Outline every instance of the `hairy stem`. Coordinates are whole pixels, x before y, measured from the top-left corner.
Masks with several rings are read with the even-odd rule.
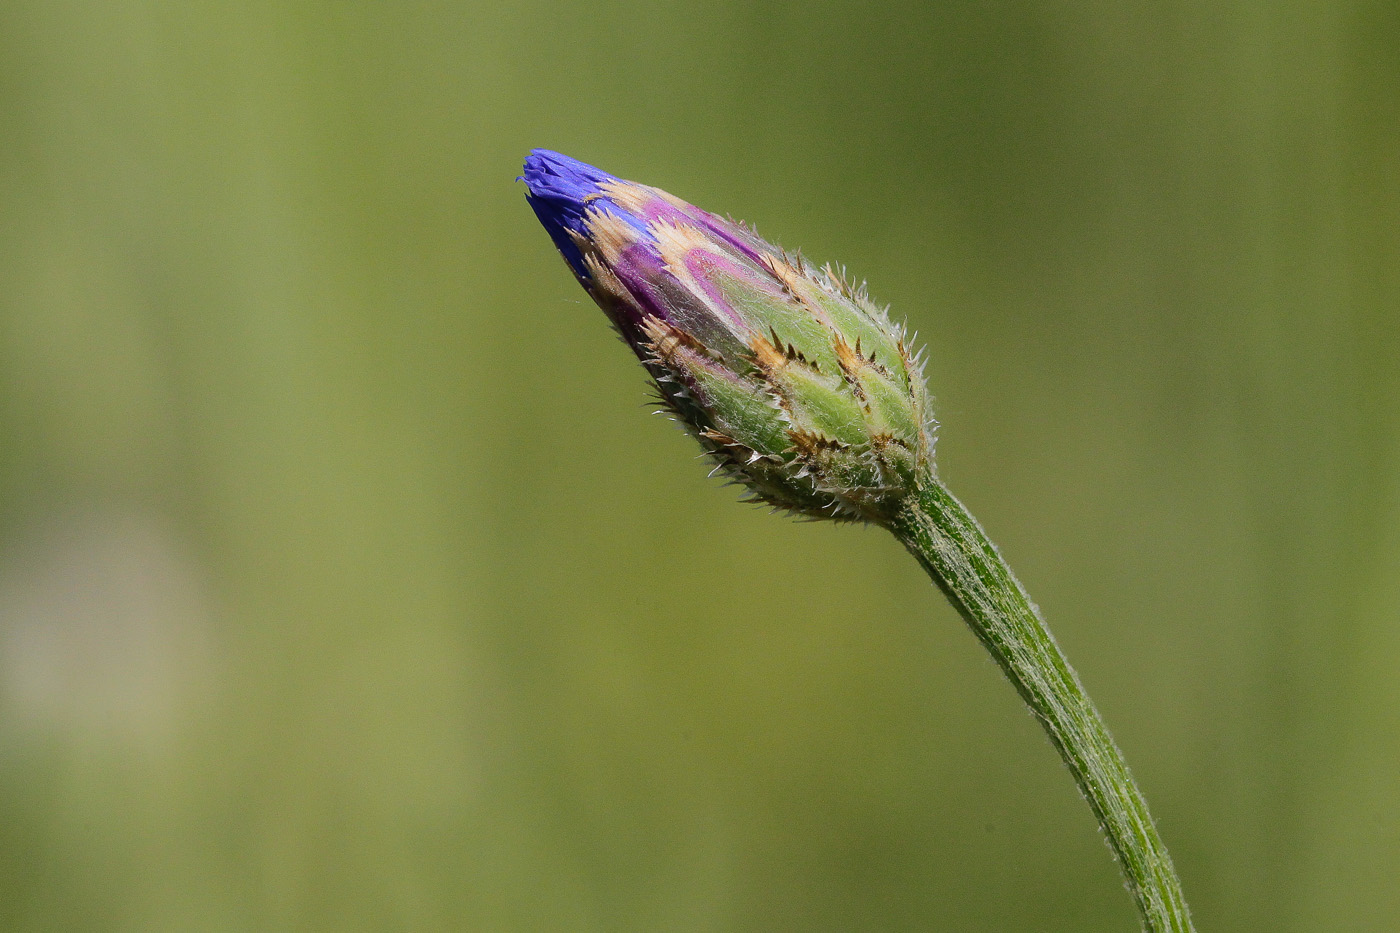
[[[1194,927],[1169,855],[1154,826],[1145,801],[1100,716],[1024,590],[976,520],[948,490],[935,480],[927,480],[890,524],[891,530],[913,553],[984,644],[1042,724],[1076,780],[1106,834],[1150,933],[1192,933]]]

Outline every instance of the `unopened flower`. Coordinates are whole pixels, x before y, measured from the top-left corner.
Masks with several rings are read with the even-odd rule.
[[[885,525],[920,562],[979,638],[1045,728],[1100,822],[1150,933],[1193,933],[1189,913],[1171,860],[1120,751],[1024,589],[980,525],[934,474],[932,417],[920,365],[907,349],[902,328],[828,267],[818,272],[760,239],[752,230],[689,205],[658,189],[628,182],[554,152],[536,149],[524,163],[529,202],[580,282],[606,312],[654,378],[663,401],[728,473],[772,505],[817,517],[866,520]]]
[[[727,472],[769,504],[808,515],[888,523],[925,475],[932,477],[933,421],[920,364],[907,348],[902,330],[859,289],[851,288],[829,266],[819,271],[761,239],[751,229],[696,208],[659,189],[629,182],[557,153],[535,149],[523,168],[529,202],[576,276],[648,368],[665,403]]]

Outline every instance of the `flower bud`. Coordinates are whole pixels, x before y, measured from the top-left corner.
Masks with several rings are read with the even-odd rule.
[[[932,474],[933,422],[921,365],[907,349],[903,331],[859,289],[850,288],[830,267],[817,271],[759,238],[751,229],[700,210],[658,189],[629,182],[552,151],[534,150],[524,164],[527,199],[581,284],[603,309],[655,379],[662,400],[730,476],[748,486],[759,500],[812,517],[888,521],[923,476]]]

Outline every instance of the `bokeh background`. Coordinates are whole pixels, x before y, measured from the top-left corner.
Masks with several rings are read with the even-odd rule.
[[[924,336],[942,424],[941,470],[1010,556],[1112,725],[1153,805],[1203,931],[1400,930],[1400,6],[1374,0],[687,3],[7,0],[0,8],[0,927],[7,931],[1067,931],[1136,929],[1130,900],[1071,780],[997,671],[917,568],[882,532],[774,519],[717,487],[680,431],[647,413],[641,372],[552,252],[513,179],[528,148],[546,145],[755,223],[770,239],[846,265]]]

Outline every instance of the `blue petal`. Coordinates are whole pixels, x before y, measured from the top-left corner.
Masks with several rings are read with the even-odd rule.
[[[569,233],[589,236],[585,220],[585,210],[607,210],[627,221],[639,230],[646,231],[645,222],[622,209],[599,193],[599,186],[605,182],[620,182],[617,177],[580,161],[550,150],[534,149],[526,159],[521,179],[528,186],[527,200],[558,249],[581,280],[588,277],[581,253]]]

